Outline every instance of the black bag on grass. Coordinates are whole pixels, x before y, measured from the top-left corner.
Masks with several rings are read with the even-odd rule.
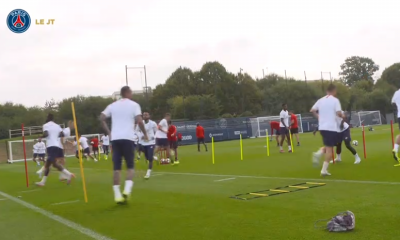
[[[317,228],[324,228],[331,232],[344,232],[353,230],[355,227],[355,215],[350,211],[347,211],[339,213],[329,221],[328,222],[329,219],[322,220],[318,220],[315,224],[316,229]],[[326,226],[317,226],[318,223],[324,221],[328,221]]]

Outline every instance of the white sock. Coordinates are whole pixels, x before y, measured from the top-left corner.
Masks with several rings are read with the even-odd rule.
[[[291,145],[290,146],[289,144],[288,149],[291,150]]]
[[[283,150],[282,146],[280,146],[280,150]]]
[[[341,154],[337,154],[337,155],[336,159],[340,160],[341,158]]]
[[[113,187],[115,199],[121,199],[122,197],[122,195],[120,189],[120,185],[114,185]]]
[[[398,152],[399,146],[400,145],[396,143],[394,146],[395,153],[396,152]]]
[[[68,170],[64,168],[62,172],[64,174],[67,176],[70,176],[71,174]]]
[[[45,167],[44,166],[37,172],[39,173],[43,173]]]
[[[134,184],[132,180],[126,180],[125,182],[124,193],[126,194],[130,194],[132,190],[133,184]]]
[[[357,159],[359,157],[358,153],[357,153],[354,155]]]
[[[324,161],[321,172],[326,173],[329,165],[329,162]]]
[[[48,176],[43,176],[42,180],[41,181],[42,183],[46,183],[47,177]]]
[[[148,168],[147,173],[148,174],[145,174],[150,176],[152,171],[153,170],[149,169]]]

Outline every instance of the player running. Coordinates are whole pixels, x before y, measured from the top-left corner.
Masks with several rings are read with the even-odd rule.
[[[292,112],[294,111],[290,111],[289,113],[291,118],[291,122],[290,129],[292,131],[290,131],[292,135],[291,136],[293,140],[293,134],[296,138],[297,142],[297,146],[300,146],[299,136],[298,132],[299,134],[298,125],[298,121],[297,116]]]
[[[177,148],[178,148],[177,135],[177,131],[176,126],[173,125],[171,121],[168,122],[169,126],[168,133],[168,138],[170,149],[174,151],[175,160],[174,161],[172,164],[178,165],[179,164]]]
[[[281,135],[280,146],[280,152],[283,153],[284,153],[283,147],[283,143],[286,137],[286,141],[288,145],[288,152],[290,153],[292,152],[290,139],[289,132],[290,127],[289,122],[290,115],[289,114],[287,108],[287,104],[285,103],[283,104],[282,105],[282,110],[280,113],[280,130],[279,130]]]
[[[337,121],[337,117],[344,118],[346,117],[343,114],[339,100],[335,97],[337,92],[334,84],[330,84],[327,89],[327,95],[318,100],[313,106],[310,110],[318,120],[319,124],[319,130],[322,136],[324,145],[325,147],[320,149],[319,153],[314,153],[313,161],[315,165],[319,164],[319,158],[325,153],[325,160],[321,172],[321,176],[330,176],[331,174],[327,171],[329,163],[332,158],[333,147],[337,144],[338,132],[340,131],[339,126]]]
[[[277,143],[278,148],[280,145],[279,139],[280,133],[280,123],[276,121],[271,121],[270,124],[271,133],[270,136],[271,136],[270,141],[273,141],[273,138],[272,137],[274,133],[274,129],[276,132],[275,136]]]
[[[99,142],[97,137],[95,137],[91,139],[91,142],[93,154],[95,156],[99,156]]]
[[[158,129],[156,122],[150,120],[150,115],[147,111],[143,113],[144,126],[148,140],[143,139],[144,134],[139,130],[138,132],[139,142],[140,145],[144,153],[145,157],[148,162],[148,169],[146,174],[144,178],[149,179],[150,178],[153,166],[155,142],[155,135]]]
[[[205,143],[204,136],[205,136],[205,132],[203,127],[198,123],[197,122],[196,133],[198,149],[198,152],[200,152],[200,143],[202,143],[204,145],[206,152],[208,151],[207,146]]]
[[[45,146],[44,142],[42,142],[41,138],[39,138],[37,143],[33,145],[33,162],[34,162],[38,165],[36,166],[40,166],[40,161],[44,161],[45,150]],[[35,159],[38,158],[38,161]],[[44,149],[44,153],[43,151]]]
[[[80,144],[83,150],[83,154],[86,158],[88,157],[92,159],[96,162],[98,161],[95,156],[92,156],[90,152],[89,144],[88,143],[88,139],[86,137],[82,136],[80,136],[79,141]]]
[[[109,151],[110,139],[108,135],[106,134],[108,133],[104,134],[101,138],[101,140],[104,156],[105,154],[105,160],[108,160]]]
[[[397,115],[399,127],[400,130],[400,93],[400,89],[394,93],[394,94],[391,101],[394,108],[395,108],[395,112],[397,112]],[[399,162],[399,157],[398,153],[400,142],[400,135],[397,135],[395,141],[394,147],[392,151],[393,156],[395,160],[395,161]]]
[[[155,153],[157,153],[162,150],[166,150],[167,160],[168,161],[170,157],[170,152],[167,135],[168,133],[168,120],[169,122],[171,117],[169,113],[166,113],[164,117],[165,118],[161,120],[158,125],[158,130],[155,137],[156,137],[156,149]]]
[[[358,155],[356,151],[351,145],[351,137],[349,124],[343,119],[338,117],[338,119],[340,126],[341,131],[339,133],[338,139],[338,143],[336,146],[336,152],[337,156],[335,160],[333,161],[337,162],[341,162],[341,153],[342,143],[344,140],[346,148],[354,155],[355,159],[355,160],[354,164],[358,164],[361,162],[361,158]],[[329,163],[333,163],[332,159]]]

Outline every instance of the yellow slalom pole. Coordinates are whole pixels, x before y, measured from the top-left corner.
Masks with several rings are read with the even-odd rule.
[[[267,156],[270,156],[269,145],[269,136],[268,129],[266,129],[266,142],[267,152]]]
[[[292,152],[293,154],[294,152],[294,151],[292,139],[291,131],[289,128],[289,135],[290,141]]]
[[[243,147],[242,136],[240,133],[240,144],[241,156],[241,160],[243,160]]]
[[[82,179],[84,195],[85,203],[89,202],[88,201],[86,186],[86,182],[85,181],[83,165],[82,156],[82,152],[79,150],[78,152],[79,157],[80,167]],[[72,110],[74,125],[75,129],[75,133],[78,149],[81,149],[80,148],[80,146],[77,124],[75,112],[74,102],[71,102],[71,106]]]
[[[214,139],[212,136],[212,163],[215,164],[215,158],[214,143]]]

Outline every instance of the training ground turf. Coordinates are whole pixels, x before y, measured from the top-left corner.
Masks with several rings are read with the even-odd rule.
[[[230,239],[272,239],[297,240],[345,239],[382,240],[399,239],[400,210],[400,167],[395,167],[391,154],[391,142],[390,125],[376,127],[374,132],[366,131],[367,157],[360,165],[354,165],[354,159],[343,144],[343,162],[330,166],[331,177],[323,178],[319,176],[320,168],[313,168],[310,155],[322,144],[319,133],[315,137],[310,133],[300,134],[302,147],[295,147],[295,152],[280,154],[275,142],[271,143],[271,156],[267,157],[264,138],[243,140],[244,160],[240,160],[240,141],[219,142],[215,144],[215,165],[212,164],[211,152],[197,152],[196,146],[180,147],[180,166],[155,165],[154,175],[148,182],[142,178],[146,167],[142,159],[137,165],[139,170],[135,180],[132,197],[128,206],[118,206],[113,203],[111,160],[97,162],[84,162],[89,202],[84,204],[81,176],[76,158],[68,158],[68,169],[76,173],[77,177],[70,187],[58,181],[58,175],[53,171],[45,188],[37,188],[33,183],[39,179],[34,173],[38,168],[28,161],[31,186],[26,188],[23,164],[1,164],[0,172],[0,240],[44,240],[51,239],[64,240],[103,239],[126,240],[131,239],[190,240],[205,239],[209,240]],[[344,210],[351,210],[356,215],[356,230],[348,233],[331,233],[314,228],[314,221],[329,218]],[[270,189],[304,182],[321,182],[327,185],[312,189],[245,201],[228,198],[237,194]],[[363,159],[361,128],[352,129],[352,137],[359,141],[358,152]]]

